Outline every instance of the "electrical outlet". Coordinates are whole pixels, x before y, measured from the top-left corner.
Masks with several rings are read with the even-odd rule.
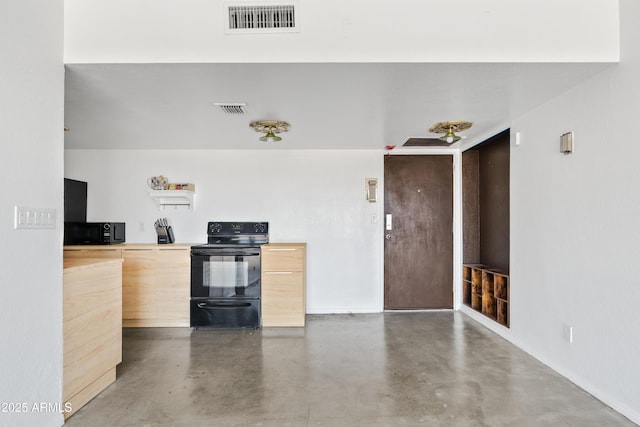
[[[34,208],[15,206],[14,211],[14,229],[56,229],[56,213],[55,209],[41,208]]]
[[[572,343],[573,341],[573,327],[565,324],[563,326],[563,338],[565,342]]]

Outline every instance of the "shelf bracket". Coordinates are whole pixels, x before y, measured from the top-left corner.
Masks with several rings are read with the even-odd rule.
[[[177,210],[179,206],[184,206],[190,210],[194,209],[195,192],[187,190],[149,190],[148,192],[150,196],[155,202],[157,204],[158,208],[163,210],[168,206],[172,206]]]

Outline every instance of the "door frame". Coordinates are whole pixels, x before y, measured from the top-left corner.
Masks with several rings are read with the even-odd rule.
[[[429,148],[427,149],[403,149],[396,151],[385,152],[384,156],[409,155],[452,155],[453,171],[453,269],[452,275],[453,279],[453,311],[458,311],[462,304],[462,218],[462,192],[461,149],[439,148]],[[384,305],[384,270],[385,266],[384,247],[384,160],[382,163],[382,174],[380,196],[380,215],[381,221],[379,221],[380,257],[380,285],[379,290],[380,312],[385,312]],[[400,312],[403,310],[393,310],[393,312]],[[444,309],[446,312],[450,309]]]

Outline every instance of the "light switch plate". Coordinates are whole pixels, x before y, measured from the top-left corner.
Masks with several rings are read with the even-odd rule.
[[[569,325],[563,324],[563,340],[569,343],[573,343],[573,327]]]
[[[14,219],[14,229],[56,229],[56,213],[55,209],[43,208],[35,208],[15,206],[14,211],[15,212]]]

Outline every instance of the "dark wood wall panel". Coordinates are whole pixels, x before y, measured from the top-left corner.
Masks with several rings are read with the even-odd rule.
[[[505,131],[492,138],[479,148],[480,231],[480,245],[481,263],[497,268],[507,273],[509,272],[509,251],[510,247],[509,230],[510,225],[509,206],[509,175],[510,137],[509,132]]]
[[[462,172],[463,176],[462,181],[463,185],[462,189],[463,205],[463,262],[469,264],[480,263],[480,213],[479,190],[479,150],[467,150],[462,155]]]
[[[510,157],[510,131],[506,130],[470,150],[465,151],[462,155],[463,193],[463,262],[468,264],[479,263],[498,269],[508,274],[509,270],[510,230],[509,201],[510,186],[509,179]]]

